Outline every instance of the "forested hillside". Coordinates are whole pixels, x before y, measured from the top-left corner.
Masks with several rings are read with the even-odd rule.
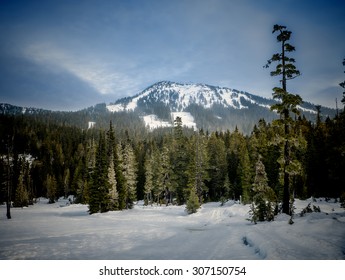
[[[251,134],[246,136],[237,130],[222,132],[195,131],[184,128],[181,120],[177,118],[173,129],[157,130],[139,136],[109,122],[108,129],[81,129],[75,126],[65,125],[54,119],[48,120],[36,119],[30,116],[18,116],[0,115],[0,125],[1,145],[0,150],[1,202],[12,201],[15,207],[27,206],[35,202],[35,198],[45,196],[52,202],[62,196],[75,195],[76,202],[88,204],[90,213],[131,208],[136,200],[145,200],[146,204],[154,203],[165,204],[181,204],[194,202],[192,210],[207,201],[224,201],[228,199],[240,199],[244,203],[251,203],[258,193],[254,187],[258,179],[258,162],[262,162],[267,179],[267,186],[273,191],[277,212],[282,195],[282,177],[281,152],[283,148],[277,137],[281,132],[281,126],[261,120],[254,127]],[[302,144],[295,147],[292,154],[296,164],[290,171],[290,187],[291,197],[305,198],[310,196],[337,197],[344,196],[345,186],[345,160],[344,156],[345,138],[345,114],[341,113],[338,117],[323,119],[318,114],[314,123],[300,116],[293,126],[293,132]]]

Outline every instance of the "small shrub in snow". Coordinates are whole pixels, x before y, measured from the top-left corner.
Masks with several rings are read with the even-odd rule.
[[[313,211],[316,212],[321,212],[321,210],[319,206],[317,206],[313,205]]]
[[[227,201],[225,197],[223,195],[220,199],[221,205],[219,206],[224,206],[224,205],[226,202]]]
[[[300,214],[301,218],[302,217],[307,213],[309,213],[313,212],[311,207],[311,203],[310,203],[303,209],[302,210]]]
[[[319,206],[315,206],[314,204],[311,208],[311,203],[310,203],[303,209],[302,210],[300,214],[301,217],[305,216],[306,213],[319,212],[321,212],[321,210]]]

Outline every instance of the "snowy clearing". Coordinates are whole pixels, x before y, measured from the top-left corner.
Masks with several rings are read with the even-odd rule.
[[[147,127],[151,130],[153,130],[160,127],[172,127],[172,125],[170,122],[164,121],[158,118],[158,116],[157,116],[153,114],[149,115],[143,116],[143,119],[146,127]]]
[[[87,206],[76,204],[69,205],[67,200],[60,199],[56,204],[48,204],[46,199],[41,198],[38,203],[27,208],[11,208],[12,219],[7,221],[5,204],[0,206],[0,259],[37,259],[41,260],[70,259],[84,260],[89,259],[129,259],[136,260],[143,259],[178,260],[191,259],[195,260],[206,259],[220,260],[225,259],[245,260],[268,259],[296,259],[300,260],[317,259],[330,259],[334,260],[345,259],[345,212],[338,203],[321,201],[314,202],[310,199],[304,201],[296,200],[296,213],[293,226],[288,224],[289,216],[281,214],[272,222],[253,224],[247,220],[249,207],[230,201],[221,207],[219,203],[205,203],[197,214],[187,215],[184,206],[143,206],[141,201],[131,210],[89,215]],[[312,205],[320,206],[321,212],[308,213],[303,218],[298,214],[310,201]]]

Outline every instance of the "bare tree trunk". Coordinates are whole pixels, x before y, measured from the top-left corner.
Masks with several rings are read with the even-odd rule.
[[[11,202],[7,200],[6,202],[7,214],[6,212],[7,219],[11,219],[11,215],[10,210],[11,206]]]
[[[284,116],[284,123],[285,121],[284,128],[285,137],[284,154],[284,176],[283,197],[283,203],[282,207],[283,209],[283,213],[287,214],[288,216],[290,213],[290,196],[289,183],[290,185],[289,178],[289,174],[287,170],[288,167],[290,163],[290,149],[288,139],[287,140],[289,133],[289,125],[287,122],[289,118],[289,113],[288,109],[285,109]],[[285,93],[287,93],[286,75],[285,62],[285,40],[283,40],[282,43],[282,87]]]
[[[11,212],[10,214],[11,206],[11,194],[12,190],[11,185],[12,185],[11,178],[11,171],[10,154],[10,147],[8,146],[7,163],[7,190],[6,207],[6,213],[7,219],[11,219]],[[11,144],[7,144],[9,145]]]
[[[291,159],[290,158],[290,144],[288,138],[290,132],[289,129],[289,125],[287,122],[289,117],[289,113],[287,110],[284,114],[285,123],[284,128],[285,137],[284,152],[284,156],[283,154],[284,160],[284,177],[283,198],[283,203],[282,208],[283,206],[283,213],[290,215],[290,179],[288,171],[288,167],[290,164]]]

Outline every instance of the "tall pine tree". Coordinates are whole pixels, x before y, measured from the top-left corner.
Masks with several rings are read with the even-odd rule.
[[[191,150],[190,161],[187,171],[188,179],[188,185],[191,192],[194,187],[199,201],[199,205],[203,203],[203,197],[208,191],[207,187],[205,183],[209,180],[208,171],[208,165],[207,144],[207,140],[204,134],[201,132],[194,135],[190,142],[191,146]]]
[[[154,156],[152,151],[147,151],[146,155],[145,164],[145,181],[144,188],[145,198],[144,196],[145,205],[151,204],[153,203],[153,199],[154,179]]]
[[[166,205],[167,205],[172,202],[172,192],[174,188],[173,175],[173,174],[170,162],[169,151],[168,147],[165,144],[162,149],[162,151],[160,155],[160,163],[158,167],[158,178],[157,183],[158,193],[164,198]]]
[[[57,184],[55,176],[53,175],[48,174],[47,177],[46,181],[47,191],[47,196],[49,200],[49,203],[54,203],[57,197]]]
[[[110,120],[109,129],[107,132],[107,145],[108,167],[108,176],[109,188],[110,204],[109,206],[110,210],[114,210],[121,209],[125,208],[123,196],[123,192],[124,185],[123,187],[124,181],[121,168],[121,164],[119,160],[116,141],[115,136],[115,132],[111,121]]]
[[[135,156],[134,151],[131,144],[128,140],[122,150],[122,172],[124,179],[124,200],[126,209],[131,209],[133,206],[135,200],[136,202],[136,195],[137,173],[137,164]]]
[[[109,193],[109,210],[117,210],[118,208],[118,196],[117,185],[115,169],[114,164],[113,155],[111,155],[109,160],[108,173]]]
[[[107,153],[106,146],[105,133],[102,131],[99,136],[99,141],[96,153],[95,166],[92,175],[92,181],[89,187],[89,213],[91,214],[101,212],[105,212],[109,211],[110,199],[109,192],[108,169]]]
[[[224,188],[225,177],[227,173],[227,162],[225,146],[224,142],[216,133],[212,133],[207,144],[208,162],[208,170],[209,180],[207,184],[209,192],[209,199],[215,201],[219,201],[219,199],[225,195],[223,186]]]
[[[283,146],[282,169],[283,169],[283,204],[282,202],[283,213],[290,214],[290,179],[289,170],[292,162],[291,151],[291,147],[293,140],[293,132],[292,128],[294,121],[290,113],[299,114],[298,107],[296,107],[302,103],[302,99],[299,95],[290,93],[287,90],[287,81],[295,78],[301,74],[294,64],[296,60],[287,56],[287,53],[295,51],[295,47],[288,43],[292,32],[287,30],[286,26],[274,25],[272,33],[278,33],[277,38],[277,42],[280,43],[281,51],[273,55],[271,59],[267,61],[266,68],[272,63],[277,63],[275,71],[271,71],[271,76],[280,76],[281,87],[277,87],[273,88],[273,98],[278,100],[279,102],[271,106],[271,110],[276,110],[281,119],[276,122],[283,127],[281,142]]]
[[[186,172],[188,165],[189,159],[188,161],[187,144],[187,139],[183,133],[182,120],[180,117],[176,117],[174,124],[174,129],[172,151],[172,157],[171,161],[172,165],[172,169],[176,179],[176,196],[178,204],[183,204],[186,200],[186,187],[188,183],[188,178]]]
[[[122,171],[122,162],[121,145],[116,143],[115,132],[112,122],[110,122],[109,129],[107,133],[108,145],[108,155],[109,161],[113,161],[114,171],[115,175],[116,187],[118,197],[117,202],[117,206],[119,210],[125,209],[126,208],[125,187],[125,180]]]

